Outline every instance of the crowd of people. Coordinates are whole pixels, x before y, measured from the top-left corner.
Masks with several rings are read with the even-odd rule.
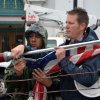
[[[11,70],[5,75],[5,79],[10,80],[19,80],[33,78],[34,80],[22,82],[18,82],[8,83],[6,84],[7,90],[7,92],[13,93],[14,92],[22,92],[27,93],[33,89],[35,82],[35,80],[36,80],[45,86],[47,87],[48,91],[50,90],[54,91],[59,90],[64,90],[59,93],[59,96],[57,95],[53,95],[57,97],[52,97],[53,94],[49,95],[50,97],[47,99],[54,100],[58,100],[57,96],[58,97],[60,97],[61,100],[99,100],[100,98],[100,97],[90,98],[83,95],[77,91],[75,91],[69,92],[71,90],[75,90],[76,88],[74,82],[74,80],[85,86],[89,87],[91,86],[98,80],[99,76],[96,74],[77,75],[73,76],[60,77],[58,81],[54,79],[48,78],[48,76],[43,70],[40,66],[35,67],[37,68],[31,69],[28,67],[27,66],[27,61],[26,63],[23,59],[19,59],[17,63],[13,63],[8,69],[5,70]],[[85,42],[96,40],[98,40],[98,38],[95,32],[88,27],[89,19],[88,15],[85,9],[80,8],[76,8],[67,12],[66,20],[66,42],[60,45],[66,45]],[[47,39],[48,35],[47,30],[39,23],[33,23],[35,24],[31,25],[29,29],[25,32],[25,36],[27,40],[27,46],[23,45],[20,45],[12,49],[8,57],[8,55],[4,53],[1,54],[0,61],[3,61],[8,60],[12,58],[16,58],[22,54],[28,51],[46,48],[47,43]],[[61,70],[60,74],[65,75],[70,74],[81,73],[90,72],[94,72],[100,69],[100,60],[99,62],[100,55],[95,56],[86,61],[80,65],[81,64],[76,64],[72,63],[69,59],[66,58],[66,51],[65,49],[60,47],[56,47],[55,49],[56,53],[55,52],[56,57],[59,62],[59,66],[60,66],[62,70]],[[27,100],[28,98],[28,96],[17,95],[13,95],[11,99],[12,100]],[[40,53],[42,54],[37,54],[33,56],[29,56],[32,58],[40,58],[48,54],[49,53]],[[68,38],[70,39],[67,40],[67,37]],[[68,90],[70,90],[69,91],[65,91]]]

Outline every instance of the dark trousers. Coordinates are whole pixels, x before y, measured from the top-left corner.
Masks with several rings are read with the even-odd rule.
[[[98,98],[91,98],[88,100],[100,100],[100,97],[96,97]]]

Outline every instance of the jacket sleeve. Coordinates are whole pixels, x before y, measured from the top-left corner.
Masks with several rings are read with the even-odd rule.
[[[88,87],[94,84],[97,80],[99,76],[96,74],[85,74],[85,72],[97,72],[98,70],[99,68],[100,70],[100,56],[98,56],[100,55],[96,56],[88,60],[81,65],[81,67],[78,66],[72,63],[72,62],[65,58],[61,60],[59,64],[64,71],[68,74],[70,74],[83,73],[83,74],[72,75],[71,77],[78,82],[83,85]]]
[[[58,77],[56,78],[52,78],[52,84],[49,89],[49,86],[48,89],[50,91],[60,90],[60,78]],[[53,76],[57,76],[61,75],[61,71],[59,71],[50,75],[52,77]]]
[[[6,79],[10,81],[11,80],[16,80],[15,82],[7,82],[6,85],[6,86],[8,90],[6,91],[11,92],[15,92],[17,90],[15,89],[20,90],[22,86],[22,84],[27,84],[25,81],[21,82],[16,82],[18,80],[21,80],[31,78],[31,73],[32,73],[27,67],[25,70],[24,68],[23,74],[21,76],[17,76],[15,72],[13,70],[11,74],[11,71],[12,70],[14,69],[10,69],[9,68],[9,72],[10,74],[6,74]]]
[[[12,59],[11,54],[11,52],[5,51],[7,52],[0,53],[0,62],[3,62],[8,61]]]

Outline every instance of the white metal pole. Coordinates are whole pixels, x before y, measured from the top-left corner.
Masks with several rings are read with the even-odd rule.
[[[92,41],[80,43],[68,45],[60,46],[61,47],[67,49],[65,50],[70,50],[71,49],[85,46],[89,45],[100,44],[100,40],[94,40],[96,41]],[[46,49],[42,49],[31,51],[25,53],[24,55],[34,54],[44,52],[55,51],[55,48],[48,48]]]

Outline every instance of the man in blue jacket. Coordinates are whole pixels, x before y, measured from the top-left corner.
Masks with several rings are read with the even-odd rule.
[[[98,40],[98,38],[95,32],[86,26],[88,26],[88,24],[89,20],[87,12],[83,9],[79,8],[77,8],[68,12],[66,24],[66,35],[69,39],[70,37],[70,41],[66,40],[66,42],[62,45],[67,45],[69,44],[85,42],[89,41]],[[99,55],[92,58],[86,61],[81,65],[76,65],[74,64],[65,57],[65,49],[58,47],[56,50],[56,56],[59,61],[60,61],[59,64],[60,65],[62,69],[62,73],[63,75],[68,74],[72,74],[88,72],[94,72],[100,69],[100,57]],[[75,80],[81,84],[88,87],[92,86],[98,79],[99,76],[96,74],[83,74],[85,75],[80,75],[61,77],[61,83],[60,81],[61,89],[62,90],[76,90],[75,83],[74,85],[74,80]],[[83,95],[77,91],[67,92],[63,91],[65,92],[61,92],[62,100],[100,100],[100,98],[98,97],[94,98],[90,98]],[[78,67],[81,66],[81,68]]]

